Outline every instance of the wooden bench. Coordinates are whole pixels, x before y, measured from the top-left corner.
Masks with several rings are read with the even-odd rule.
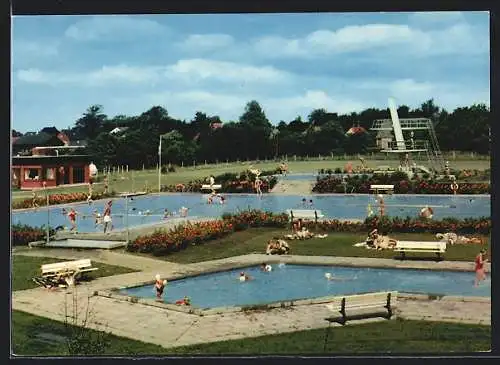
[[[84,259],[80,260],[70,261],[41,265],[41,276],[33,278],[34,282],[40,285],[47,286],[53,286],[57,284],[61,281],[65,281],[68,286],[74,285],[76,279],[86,272],[98,270],[98,268],[92,267],[91,259]]]
[[[392,291],[388,292],[379,292],[344,296],[335,298],[333,302],[325,305],[330,311],[341,314],[325,318],[325,319],[329,324],[326,329],[324,345],[324,349],[325,351],[331,326],[331,322],[336,322],[344,326],[348,319],[357,319],[375,317],[380,317],[383,313],[387,312],[384,317],[390,319],[393,314],[393,310],[396,306],[398,293],[397,291]]]
[[[443,254],[446,252],[446,242],[440,241],[398,241],[393,251],[401,253],[401,258],[405,259],[407,252],[416,252],[431,253],[435,253],[438,259],[441,259]]]
[[[286,211],[289,215],[291,219],[292,225],[294,219],[314,219],[317,224],[317,222],[318,218],[323,218],[324,216],[320,210],[294,210],[290,209]]]
[[[204,190],[214,190],[221,189],[222,185],[219,184],[215,185],[216,184],[212,185],[204,184],[206,185],[202,185],[201,189]]]
[[[394,185],[370,185],[370,191],[372,191],[376,194],[380,193],[378,192],[388,193],[392,193],[394,190]]]

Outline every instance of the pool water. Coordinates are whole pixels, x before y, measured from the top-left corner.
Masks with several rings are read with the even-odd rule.
[[[191,299],[193,306],[204,309],[225,306],[255,305],[290,300],[378,291],[395,290],[399,292],[446,295],[491,297],[491,282],[489,278],[477,287],[473,287],[474,273],[468,272],[435,271],[429,270],[363,268],[299,265],[282,265],[274,264],[272,272],[261,272],[259,267],[245,268],[244,272],[252,277],[251,281],[241,283],[238,279],[241,269],[203,275],[171,281],[167,285],[164,297],[165,302],[172,303],[188,295]],[[122,294],[146,298],[155,298],[153,284],[120,290]],[[325,277],[325,273],[330,273],[343,281],[328,281]]]
[[[364,219],[367,214],[367,205],[371,204],[372,208],[376,213],[376,204],[375,197],[371,195],[278,195],[270,194],[259,197],[254,194],[224,194],[227,199],[225,204],[207,204],[207,195],[187,193],[162,194],[139,196],[129,200],[128,205],[129,213],[128,218],[129,226],[135,226],[162,222],[165,208],[172,212],[178,212],[182,206],[189,208],[189,217],[221,217],[224,212],[234,213],[249,208],[281,213],[289,209],[320,209],[326,218],[353,219]],[[428,205],[433,207],[435,220],[445,217],[465,218],[491,216],[490,196],[416,195],[391,195],[385,197],[386,215],[404,217],[409,216],[416,217],[423,206]],[[80,214],[77,218],[78,230],[82,232],[94,232],[103,228],[95,228],[92,213],[96,208],[102,215],[105,201],[97,201],[91,204],[84,203],[72,204]],[[27,224],[33,226],[40,226],[47,223],[47,208],[41,208],[36,211],[31,211],[12,212],[12,223]],[[123,229],[126,224],[125,198],[114,200],[112,212],[114,229]],[[67,216],[61,213],[61,207],[50,207],[50,227],[70,226]],[[302,206],[302,198],[313,199],[313,207]],[[148,209],[151,215],[144,215]]]

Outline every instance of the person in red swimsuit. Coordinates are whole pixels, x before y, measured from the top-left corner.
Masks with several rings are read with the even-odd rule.
[[[78,213],[72,208],[71,208],[69,213],[67,214],[71,224],[71,227],[70,231],[72,231],[76,230],[77,226],[76,225],[76,217]]]
[[[474,286],[478,286],[480,281],[485,280],[486,276],[484,268],[484,265],[487,261],[484,257],[486,250],[482,249],[480,252],[476,257],[475,260],[475,271],[476,275],[475,282]]]

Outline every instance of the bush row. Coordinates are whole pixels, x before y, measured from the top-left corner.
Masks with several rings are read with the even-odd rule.
[[[407,175],[401,172],[397,172],[392,174],[386,174],[374,175],[370,177],[368,175],[354,176],[348,176],[344,179],[334,176],[318,177],[312,192],[319,193],[342,193],[346,192],[363,193],[370,193],[370,185],[387,184],[394,185],[394,192],[397,194],[452,194],[451,181],[444,181],[428,180],[420,178],[408,179]],[[490,183],[462,183],[457,183],[458,187],[457,194],[489,194],[491,190]]]
[[[160,229],[149,235],[141,236],[129,243],[127,249],[132,252],[150,253],[156,256],[167,255],[185,249],[189,246],[204,244],[212,240],[226,236],[233,232],[247,229],[253,227],[267,227],[286,228],[289,222],[288,214],[276,214],[255,210],[250,210],[232,214],[226,214],[219,220],[190,224],[184,224],[177,226],[170,230]],[[339,232],[366,233],[375,228],[382,232],[389,233],[393,232],[416,233],[426,232],[430,233],[447,232],[451,231],[461,234],[489,234],[491,230],[491,219],[487,218],[469,219],[460,220],[451,218],[446,218],[442,220],[425,220],[412,218],[386,217],[371,217],[362,222],[351,222],[335,220],[326,220],[316,223],[307,220],[304,225],[326,232]]]
[[[215,184],[220,184],[221,188],[217,192],[226,193],[255,193],[254,183],[256,178],[252,175],[248,169],[238,174],[236,173],[226,173],[215,176]],[[161,190],[167,192],[206,192],[201,189],[203,184],[208,184],[208,177],[204,179],[192,180],[185,184],[173,184],[161,187]],[[269,192],[276,184],[278,180],[274,175],[277,173],[274,169],[269,171],[263,171],[260,176],[260,180],[262,181],[261,190],[264,193]]]
[[[88,197],[88,194],[84,192],[73,192],[75,193],[53,194],[49,194],[49,205],[66,204],[75,202],[86,201]],[[21,201],[13,202],[11,207],[14,209],[18,209],[33,208],[33,198],[29,198]],[[93,200],[105,199],[106,198],[112,197],[116,194],[113,192],[108,193],[100,192],[95,192],[91,195]],[[47,201],[44,196],[38,196],[36,199],[36,203],[40,206],[47,206]]]
[[[30,242],[44,240],[46,239],[46,227],[33,227],[26,225],[16,224],[11,226],[11,237],[13,246],[26,245]],[[56,232],[51,228],[49,228],[49,235],[51,236]]]

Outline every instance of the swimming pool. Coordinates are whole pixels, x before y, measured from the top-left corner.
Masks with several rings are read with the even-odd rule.
[[[365,194],[353,195],[328,195],[324,194],[302,195],[281,195],[267,194],[260,197],[254,194],[226,194],[226,204],[207,204],[207,195],[181,193],[177,194],[159,194],[139,196],[128,200],[129,214],[128,221],[130,226],[157,223],[162,221],[164,209],[177,212],[183,206],[189,208],[189,217],[220,217],[224,213],[228,212],[232,213],[250,208],[280,213],[288,209],[320,209],[326,218],[353,219],[364,219],[366,215],[367,205],[372,204],[372,210],[376,210],[376,202],[374,196]],[[409,216],[416,217],[421,208],[426,205],[433,207],[434,213],[434,218],[452,217],[461,218],[490,216],[490,196],[416,195],[392,195],[385,198],[387,215],[404,217]],[[95,232],[94,222],[91,216],[94,209],[102,213],[105,201],[97,201],[89,205],[85,203],[72,204],[80,214],[77,220],[79,232]],[[47,208],[41,208],[36,211],[20,211],[12,213],[12,223],[27,224],[33,226],[40,226],[47,223]],[[114,200],[112,212],[114,229],[123,229],[126,224],[125,198]],[[51,227],[64,226],[69,226],[68,218],[61,213],[61,207],[50,207],[50,223]],[[313,208],[303,207],[301,201],[303,197],[313,200]],[[150,215],[143,214],[149,209]]]
[[[259,267],[251,267],[243,270],[255,280],[241,283],[238,279],[241,269],[203,275],[170,281],[167,286],[164,301],[171,304],[187,295],[191,298],[193,306],[204,309],[227,306],[257,305],[288,300],[294,300],[336,295],[345,295],[368,292],[391,290],[407,293],[417,293],[443,295],[466,296],[491,297],[491,283],[489,279],[477,287],[473,287],[474,272],[461,272],[403,269],[386,269],[299,265],[282,265],[274,264],[272,272],[261,272]],[[145,298],[155,298],[153,284],[130,288],[120,290],[121,294]],[[324,277],[327,272],[346,281],[329,281]]]

